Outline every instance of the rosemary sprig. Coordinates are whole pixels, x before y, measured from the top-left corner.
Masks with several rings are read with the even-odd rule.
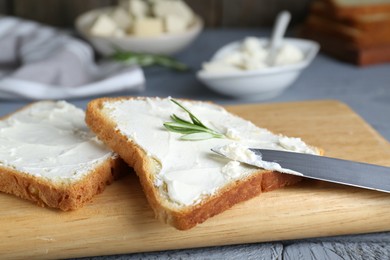
[[[135,64],[144,67],[155,65],[161,66],[175,70],[180,71],[187,71],[190,69],[187,65],[167,56],[154,54],[140,53],[128,51],[123,51],[116,48],[116,52],[110,57],[117,61],[125,63],[131,65]]]
[[[186,140],[193,140],[191,141],[199,140],[203,140],[213,138],[222,138],[226,136],[214,130],[207,127],[193,114],[190,111],[177,101],[173,99],[170,99],[173,103],[177,105],[185,111],[190,117],[191,121],[185,120],[174,114],[171,115],[172,122],[166,122],[163,124],[166,129],[173,132],[181,133],[182,135],[179,139]]]

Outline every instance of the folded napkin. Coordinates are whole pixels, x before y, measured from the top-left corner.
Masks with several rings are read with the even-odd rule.
[[[86,43],[73,37],[67,33],[33,22],[11,17],[0,17],[0,99],[57,99],[83,97],[98,95],[127,90],[143,90],[145,81],[142,69],[136,66],[128,66],[113,62],[103,62],[98,64],[94,63],[94,54],[92,48]]]

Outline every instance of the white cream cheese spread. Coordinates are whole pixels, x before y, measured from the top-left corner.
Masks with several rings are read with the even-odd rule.
[[[284,150],[291,150],[285,147],[293,147],[296,152],[317,154],[317,152],[297,138],[290,138],[274,134],[267,130],[256,126],[252,123],[229,113],[222,108],[208,103],[180,101],[187,108],[208,127],[225,134],[229,133],[226,138],[218,138],[196,141],[186,141],[180,140],[181,134],[167,131],[163,126],[164,122],[171,121],[170,116],[175,114],[182,118],[188,119],[188,115],[168,98],[162,99],[156,98],[150,99],[136,99],[104,102],[104,112],[116,122],[119,131],[145,150],[148,155],[154,157],[161,165],[161,170],[155,177],[155,185],[173,202],[179,207],[197,204],[205,196],[212,195],[227,184],[256,172],[258,168],[242,164],[233,163],[229,160],[213,153],[210,148],[223,146],[233,143],[238,143],[247,147]]]
[[[242,42],[238,48],[209,62],[203,63],[203,70],[205,71],[218,73],[221,72],[231,72],[240,71],[257,70],[273,66],[282,66],[301,62],[304,58],[304,53],[295,45],[284,43],[277,51],[274,63],[272,65],[267,63],[267,59],[269,54],[269,49],[267,46],[267,42],[261,42],[258,38],[252,37],[247,37]]]
[[[27,108],[23,109],[0,121],[0,166],[8,167],[27,174],[57,182],[66,183],[77,180],[81,178],[100,163],[114,155],[111,151],[106,148],[87,127],[84,121],[84,112],[80,109],[64,101],[53,102],[49,101],[43,101],[32,104]]]

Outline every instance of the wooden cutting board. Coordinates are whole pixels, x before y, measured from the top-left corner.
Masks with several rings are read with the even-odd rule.
[[[0,232],[2,237],[0,245],[0,259],[38,258],[64,258],[186,248],[302,238],[382,231],[390,231],[390,194],[307,180],[298,185],[268,193],[236,206],[225,212],[188,231],[178,231],[155,220],[134,174],[130,174],[108,187],[103,194],[96,196],[93,202],[81,209],[73,212],[62,212],[38,207],[30,203],[6,194],[0,194]],[[303,138],[307,143],[323,148],[328,156],[336,157],[390,166],[390,144],[376,132],[347,106],[336,101],[313,101],[278,104],[229,106],[229,110],[253,122],[274,132]]]

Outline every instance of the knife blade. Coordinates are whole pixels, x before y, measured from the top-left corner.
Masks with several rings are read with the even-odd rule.
[[[381,166],[377,165],[352,161],[316,155],[276,150],[258,149],[248,148],[256,154],[260,161],[264,162],[265,161],[279,164],[284,169],[288,169],[283,173],[297,175],[301,174],[302,177],[341,184],[384,192],[390,193],[390,167]],[[216,148],[211,150],[226,157],[228,157]],[[245,163],[257,166],[256,162],[250,162],[242,161]]]
[[[327,157],[315,155],[274,150],[258,149],[249,149],[257,155],[261,155],[263,161],[277,162],[283,168],[292,170],[301,173],[304,177],[341,184],[385,192],[390,192],[390,167],[382,166]]]

